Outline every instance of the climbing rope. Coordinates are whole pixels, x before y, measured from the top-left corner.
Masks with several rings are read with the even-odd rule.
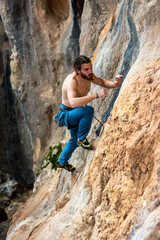
[[[104,124],[106,121],[106,120],[102,123],[101,121],[94,116],[93,116],[101,125],[102,126],[102,130],[99,136],[102,136],[103,130],[104,132]]]
[[[31,236],[32,236],[42,227],[53,214],[57,209],[60,205],[71,190],[77,181],[84,168],[85,164],[84,165],[78,175],[73,182],[71,186],[68,190],[64,195],[58,204],[55,208],[45,220],[37,226],[37,229],[36,227],[32,230],[30,234],[26,240],[29,240]],[[102,130],[100,134],[100,136],[101,136],[104,130],[104,124],[106,121],[103,122],[103,123],[98,119],[94,116],[93,116],[101,125],[102,126]]]

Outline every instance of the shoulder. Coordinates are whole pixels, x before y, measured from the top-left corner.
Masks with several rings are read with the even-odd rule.
[[[76,81],[76,75],[74,71],[73,73],[69,74],[64,81],[67,82],[71,82],[74,81],[72,82]]]
[[[78,83],[77,79],[76,74],[74,71],[73,73],[69,75],[69,81],[71,86],[74,87],[72,86],[76,87]]]
[[[68,84],[66,85],[70,84],[72,84],[70,83],[74,81],[74,73],[72,73],[68,75],[64,80],[63,85],[66,84],[64,85]]]
[[[71,78],[73,82],[77,82],[77,75],[74,71],[71,75],[70,73],[71,77]]]
[[[75,89],[77,85],[77,80],[76,75],[74,72],[70,74],[65,78],[63,85],[63,89],[64,87],[68,92],[68,90]]]

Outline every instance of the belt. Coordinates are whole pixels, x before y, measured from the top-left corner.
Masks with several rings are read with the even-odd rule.
[[[67,111],[74,109],[72,108],[71,108],[67,107],[69,108],[61,107],[60,106],[59,110],[69,110]]]

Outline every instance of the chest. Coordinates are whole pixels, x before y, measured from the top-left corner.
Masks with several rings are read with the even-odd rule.
[[[91,82],[87,81],[85,82],[83,82],[78,85],[77,91],[78,95],[82,97],[82,96],[86,96],[90,90],[91,84]]]

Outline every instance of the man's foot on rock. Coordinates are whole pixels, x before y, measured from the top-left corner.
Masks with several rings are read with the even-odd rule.
[[[77,143],[77,145],[80,146],[85,149],[92,150],[93,149],[92,146],[88,141],[86,137],[82,140],[78,140]]]
[[[61,165],[57,160],[56,165],[56,167],[59,168],[63,168],[70,172],[71,172],[75,170],[75,167],[72,165],[68,163],[67,163],[63,165]]]

